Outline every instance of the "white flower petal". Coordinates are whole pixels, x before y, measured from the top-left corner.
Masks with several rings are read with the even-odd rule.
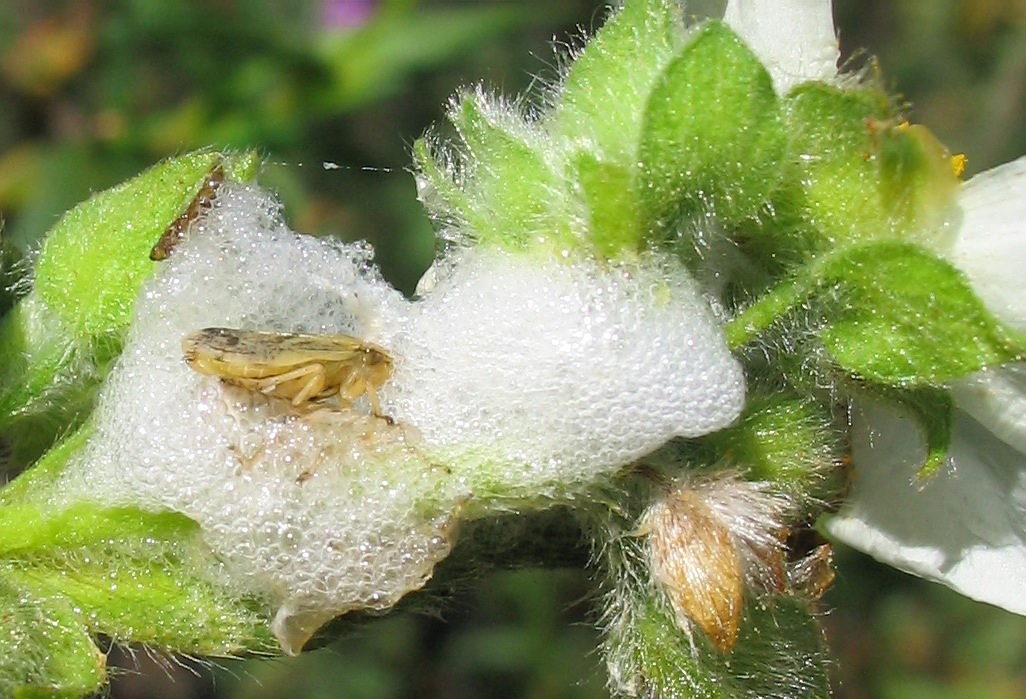
[[[957,382],[952,387],[952,392],[958,406],[984,425],[997,437],[1026,455],[1026,364],[1018,363],[981,371]]]
[[[959,198],[963,216],[954,249],[950,257],[951,261],[969,276],[975,290],[994,314],[1019,331],[1026,332],[1026,284],[1022,275],[1026,267],[1026,156],[980,174],[967,182]]]
[[[728,0],[724,20],[753,50],[768,69],[778,93],[784,94],[797,84],[819,80],[828,81],[836,78],[839,49],[835,34],[830,0]]]
[[[956,421],[951,452],[953,468],[920,484],[915,475],[925,455],[922,441],[909,437],[917,432],[910,419],[894,409],[874,404],[860,406],[853,418],[853,452],[856,480],[847,505],[827,523],[827,531],[834,537],[890,565],[946,585],[968,597],[1026,615],[1026,455],[1004,443],[971,418],[960,413]]]

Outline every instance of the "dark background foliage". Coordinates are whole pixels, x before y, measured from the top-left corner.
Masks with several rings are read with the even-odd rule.
[[[433,239],[408,170],[410,143],[441,118],[446,99],[460,86],[482,82],[511,95],[557,73],[552,47],[602,23],[603,5],[595,0],[422,0],[190,0],[179,2],[136,0],[11,0],[0,5],[0,272],[11,282],[13,262],[27,254],[61,213],[96,190],[111,186],[166,156],[205,146],[259,149],[267,162],[259,181],[279,194],[292,227],[305,232],[371,241],[386,277],[408,292],[433,256]],[[574,571],[523,571],[492,575],[436,618],[395,615],[298,659],[230,661],[221,670],[183,659],[153,658],[141,649],[113,650],[110,658],[122,668],[112,688],[114,697],[263,699],[267,698],[530,697],[535,699],[606,697],[586,574]],[[1026,0],[837,0],[834,7],[844,55],[858,66],[877,56],[889,85],[907,98],[911,120],[928,124],[952,150],[968,153],[970,175],[1026,152]],[[1026,696],[1026,621],[881,566],[853,552],[840,551],[838,582],[825,599],[823,622],[836,655],[838,697],[1010,698]],[[705,0],[688,5],[696,13],[723,3]],[[0,312],[13,297],[2,291]]]

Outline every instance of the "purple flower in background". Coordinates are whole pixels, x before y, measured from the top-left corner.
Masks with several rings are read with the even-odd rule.
[[[377,0],[323,0],[321,6],[321,25],[327,29],[355,29],[366,23],[374,14],[377,9],[378,4]]]

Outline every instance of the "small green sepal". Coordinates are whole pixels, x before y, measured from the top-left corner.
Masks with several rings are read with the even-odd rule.
[[[747,480],[770,481],[783,491],[791,494],[796,502],[809,503],[823,500],[838,490],[839,484],[835,467],[842,450],[841,436],[833,426],[833,417],[816,401],[791,394],[785,389],[751,394],[744,412],[736,425],[711,435],[707,438],[724,457],[724,465],[738,470]]]
[[[925,127],[904,122],[886,94],[871,84],[842,88],[822,83],[807,83],[793,90],[784,101],[786,129],[791,136],[788,155],[789,180],[800,184],[798,200],[780,205],[798,210],[805,226],[820,233],[819,250],[846,246],[858,241],[889,238],[908,239],[928,246],[942,241],[945,234],[943,223],[950,212],[959,181],[949,153]]]
[[[628,686],[640,689],[633,696],[649,696],[664,699],[756,699],[769,696],[801,697],[805,699],[826,699],[830,696],[829,675],[823,636],[815,617],[802,601],[782,596],[767,603],[747,598],[744,619],[736,645],[728,655],[715,650],[698,630],[692,631],[690,638],[655,600],[638,601],[637,606],[614,630],[609,640],[611,656],[622,664],[614,670],[614,677]],[[626,669],[631,675],[621,674]]]
[[[575,147],[586,147],[602,160],[627,168],[635,168],[645,105],[656,81],[686,38],[680,3],[675,0],[639,0],[626,3],[590,40],[573,62],[556,96],[556,103],[546,122],[552,134],[566,139]]]

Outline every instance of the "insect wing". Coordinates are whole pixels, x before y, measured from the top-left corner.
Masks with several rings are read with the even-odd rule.
[[[295,366],[314,361],[346,364],[358,360],[369,352],[379,352],[355,338],[344,335],[320,335],[259,333],[275,336],[277,340],[276,354],[277,360],[281,365]]]
[[[191,366],[205,373],[213,373],[224,377],[257,378],[284,373],[307,364],[320,363],[342,365],[360,363],[370,353],[374,353],[387,362],[387,356],[383,351],[367,346],[358,339],[344,335],[313,335],[244,330],[212,327],[190,333],[183,341],[184,356]]]

